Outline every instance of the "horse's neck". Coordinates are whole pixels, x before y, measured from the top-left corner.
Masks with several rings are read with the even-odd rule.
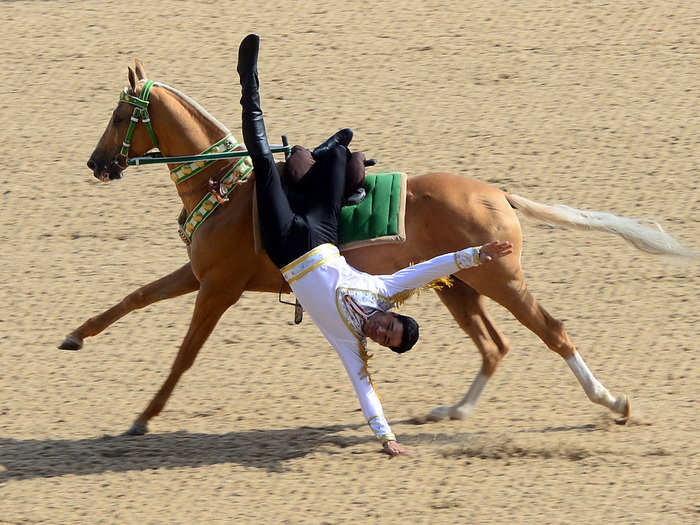
[[[159,103],[151,115],[153,125],[159,140],[159,149],[164,156],[181,156],[198,154],[205,150],[228,134],[228,130],[196,104],[171,88],[160,85],[157,90]],[[229,160],[214,163],[209,167],[191,178],[177,184],[176,188],[186,210],[190,212],[208,192],[208,181],[211,176],[215,178],[233,163]],[[170,170],[178,166],[168,164]]]

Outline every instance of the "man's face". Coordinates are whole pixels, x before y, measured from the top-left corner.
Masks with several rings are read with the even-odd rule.
[[[403,333],[403,325],[393,313],[378,311],[363,323],[363,330],[365,335],[382,346],[391,347],[397,347],[401,345]]]

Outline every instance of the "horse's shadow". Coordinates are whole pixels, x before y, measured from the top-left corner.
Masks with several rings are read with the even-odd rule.
[[[373,436],[355,437],[338,435],[341,431],[356,429],[363,425],[336,425],[332,426],[306,427],[252,431],[238,431],[221,434],[192,433],[183,431],[134,437],[125,435],[107,436],[73,440],[18,440],[0,437],[0,484],[10,480],[57,477],[69,474],[82,475],[109,472],[120,472],[166,468],[191,467],[230,463],[276,472],[283,471],[285,462],[321,450],[331,453],[343,448],[374,441]]]

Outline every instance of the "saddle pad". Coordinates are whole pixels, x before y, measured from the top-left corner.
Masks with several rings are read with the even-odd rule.
[[[401,242],[405,240],[405,221],[406,175],[399,172],[381,172],[365,176],[364,187],[367,195],[359,204],[342,207],[339,226],[339,242],[341,250],[349,250],[370,244],[393,242]]]
[[[364,185],[367,195],[359,204],[342,207],[339,228],[339,239],[341,252],[373,244],[396,243],[405,241],[405,219],[407,175],[400,172],[385,171],[366,175]],[[254,195],[253,202],[254,240],[256,252],[262,252],[262,245],[259,227],[256,200]]]

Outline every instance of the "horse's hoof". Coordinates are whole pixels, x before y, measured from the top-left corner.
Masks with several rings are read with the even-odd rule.
[[[625,407],[621,417],[615,420],[615,423],[619,425],[624,425],[628,423],[631,415],[631,402],[628,395],[624,396],[625,403]]]
[[[75,351],[81,349],[83,345],[83,339],[70,335],[68,335],[64,340],[58,347],[59,349]]]
[[[129,429],[126,431],[124,435],[133,436],[140,436],[144,435],[148,432],[147,425],[138,422],[134,422]]]
[[[427,421],[436,422],[444,420],[450,417],[450,407],[441,406],[434,409],[429,413],[427,417]]]
[[[468,418],[471,414],[473,410],[473,406],[467,406],[463,407],[450,407],[449,414],[450,419],[455,420],[463,420]]]

